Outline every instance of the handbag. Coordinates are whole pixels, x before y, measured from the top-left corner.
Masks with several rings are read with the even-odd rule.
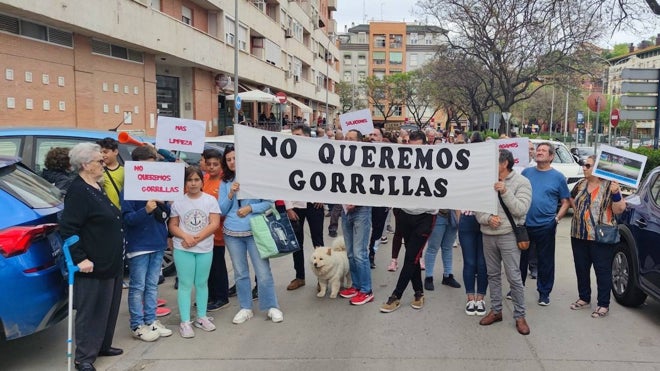
[[[268,259],[283,256],[300,250],[300,246],[297,240],[292,226],[289,219],[286,215],[279,212],[273,204],[271,208],[260,214],[253,216],[250,220],[251,229],[259,254],[262,259]]]
[[[597,224],[594,220],[590,207],[591,203],[591,198],[587,191],[587,185],[585,185],[584,193],[587,199],[587,207],[589,210],[590,221],[594,227],[595,241],[599,243],[606,244],[616,244],[620,242],[620,236],[618,228],[616,225],[601,224],[600,222],[602,213],[599,211],[599,223]]]
[[[530,241],[527,230],[525,225],[517,225],[514,220],[508,208],[504,203],[498,191],[498,198],[507,217],[512,227],[517,243],[517,247],[521,250],[528,250],[530,243]]]

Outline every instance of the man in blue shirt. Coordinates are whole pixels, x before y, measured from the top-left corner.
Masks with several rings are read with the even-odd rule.
[[[558,171],[552,168],[551,164],[555,155],[555,150],[552,144],[545,142],[539,144],[536,149],[536,167],[529,167],[522,171],[522,175],[528,178],[532,187],[532,200],[526,219],[526,224],[531,243],[536,244],[538,261],[537,291],[539,292],[538,305],[546,306],[550,304],[550,295],[554,283],[555,261],[555,242],[556,226],[567,211],[570,205],[569,200],[570,195],[565,177]],[[521,266],[521,270],[527,271],[527,266]],[[558,212],[556,206],[561,203]]]

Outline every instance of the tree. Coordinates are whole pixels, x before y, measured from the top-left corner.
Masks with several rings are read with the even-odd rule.
[[[361,83],[361,90],[362,88],[370,106],[382,116],[382,121],[383,125],[387,122],[389,118],[399,113],[401,108],[405,105],[406,101],[405,92],[405,86],[402,84],[407,77],[403,74],[395,74],[391,75],[386,75],[381,78],[374,76],[370,76],[364,79]]]
[[[359,110],[365,108],[365,104],[363,100],[360,95],[360,88],[352,83],[344,81],[339,81],[341,82],[336,83],[335,88],[338,95],[339,95],[342,114],[350,111]]]
[[[438,22],[452,20],[444,37],[448,47],[459,52],[487,73],[477,75],[483,83],[491,101],[503,112],[509,112],[515,103],[529,99],[536,91],[546,85],[555,84],[566,75],[571,75],[582,65],[581,60],[588,53],[580,53],[584,47],[602,36],[604,28],[602,15],[589,7],[594,0],[555,1],[545,0],[419,0],[417,5],[423,12],[436,18]],[[500,122],[500,132],[504,132],[505,124],[503,118]]]
[[[407,111],[410,115],[417,126],[422,129],[429,125],[432,117],[440,110],[442,106],[439,99],[439,91],[434,83],[432,66],[428,65],[407,73],[404,73],[400,81],[406,105]]]

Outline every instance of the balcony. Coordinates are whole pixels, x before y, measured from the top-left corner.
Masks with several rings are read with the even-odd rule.
[[[328,0],[328,4],[327,6],[329,11],[336,11],[337,9],[337,0]]]

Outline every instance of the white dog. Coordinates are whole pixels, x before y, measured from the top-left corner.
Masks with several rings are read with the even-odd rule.
[[[312,255],[311,266],[314,273],[318,278],[320,289],[316,297],[324,297],[329,283],[330,286],[330,298],[336,298],[343,283],[345,287],[351,287],[352,283],[346,249],[345,248],[343,236],[340,236],[334,240],[332,247],[320,247],[315,249]]]

